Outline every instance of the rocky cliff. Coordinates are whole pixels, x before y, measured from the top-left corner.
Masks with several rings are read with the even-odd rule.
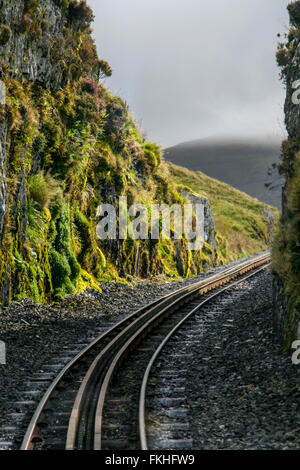
[[[96,239],[97,207],[102,203],[111,203],[117,206],[118,195],[126,195],[129,202],[184,204],[184,200],[168,180],[167,171],[162,162],[160,148],[142,138],[129,113],[127,105],[120,98],[112,96],[101,84],[101,79],[112,73],[109,65],[98,57],[91,33],[92,12],[84,1],[62,0],[0,0],[0,55],[1,71],[0,94],[0,227],[1,241],[0,264],[0,287],[2,303],[6,304],[13,298],[27,296],[39,301],[47,301],[87,287],[97,288],[101,280],[131,276],[195,274],[208,263],[217,262],[216,256],[210,256],[213,250],[208,243],[198,254],[186,251],[183,244],[169,240],[116,240],[100,241]]]
[[[274,293],[274,324],[282,340],[285,350],[289,350],[291,344],[300,334],[299,324],[300,320],[300,99],[299,81],[300,77],[300,1],[295,1],[288,6],[291,28],[284,41],[279,44],[277,55],[277,60],[282,72],[282,78],[286,86],[285,121],[288,134],[288,139],[283,143],[282,148],[280,171],[285,178],[285,184],[282,195],[282,215],[273,247]]]
[[[112,74],[109,64],[98,56],[91,34],[92,12],[84,0],[0,0],[0,233],[1,239],[0,262],[0,296],[4,305],[19,297],[29,297],[39,302],[46,302],[89,287],[99,289],[99,283],[104,280],[126,278],[133,276],[192,276],[210,265],[224,263],[229,259],[227,246],[221,233],[214,240],[213,231],[207,228],[207,238],[202,249],[195,251],[186,250],[184,240],[125,239],[99,241],[95,235],[98,222],[97,209],[102,203],[109,203],[118,208],[118,196],[127,196],[129,206],[134,203],[142,203],[146,205],[166,203],[183,205],[186,201],[177,185],[171,179],[160,148],[142,137],[123,100],[110,94],[103,84],[103,78]],[[261,220],[252,223],[256,232],[261,234],[261,247],[268,243]],[[206,227],[212,226],[208,201],[206,201]],[[234,256],[249,253],[240,246]]]

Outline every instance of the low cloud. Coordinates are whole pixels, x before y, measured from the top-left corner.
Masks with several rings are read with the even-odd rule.
[[[150,139],[158,142],[166,147],[184,141],[213,135],[248,136],[284,136],[283,116],[284,86],[279,80],[279,70],[276,64],[275,55],[278,40],[277,33],[283,34],[288,29],[287,0],[215,0],[211,2],[206,0],[126,0],[87,0],[95,13],[94,34],[100,56],[109,62],[113,69],[113,76],[105,82],[112,92],[123,97],[128,103],[134,116]]]

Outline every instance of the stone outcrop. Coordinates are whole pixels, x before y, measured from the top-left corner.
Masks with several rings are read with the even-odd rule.
[[[34,16],[34,22],[40,25],[41,29],[35,35],[30,30],[33,19],[30,15],[30,10],[27,14],[23,1],[0,0],[0,7],[1,17],[4,24],[8,25],[11,29],[11,37],[8,42],[0,47],[0,53],[8,56],[7,64],[9,68],[9,73],[16,78],[25,77],[29,80],[36,81],[40,83],[47,88],[51,86],[55,89],[59,88],[62,80],[62,63],[56,61],[51,54],[54,44],[53,37],[58,38],[63,35],[63,29],[67,22],[67,18],[62,8],[53,0],[40,0],[40,4]],[[12,25],[16,26],[11,28]]]
[[[300,242],[299,218],[300,202],[299,197],[300,175],[299,155],[300,149],[299,141],[300,109],[300,15],[300,2],[298,1],[289,4],[288,8],[290,16],[291,27],[287,39],[287,44],[281,43],[277,54],[277,62],[282,68],[282,77],[286,86],[286,98],[284,107],[285,115],[285,122],[288,135],[288,139],[282,144],[282,159],[280,171],[285,177],[285,183],[282,194],[282,214],[273,247],[273,266],[274,276],[273,287],[274,327],[286,351],[290,351],[290,347],[293,341],[300,337]]]
[[[204,206],[204,241],[209,244],[212,249],[213,253],[213,259],[216,255],[216,247],[215,230],[215,226],[213,216],[210,208],[210,204],[208,199],[198,196],[187,191],[182,191],[181,194],[186,200],[191,202],[194,206],[198,204]]]
[[[101,78],[112,74],[109,65],[99,57],[91,33],[92,11],[84,0],[0,0],[0,273],[0,296],[2,304],[6,305],[14,298],[29,297],[39,302],[46,302],[88,287],[98,289],[102,279],[136,276],[145,277],[166,274],[171,277],[194,275],[215,262],[216,247],[213,222],[207,201],[202,201],[205,205],[205,249],[194,252],[187,250],[181,240],[98,240],[96,236],[97,208],[103,202],[115,204],[120,195],[127,194],[131,204],[144,202],[143,197],[150,204],[166,203],[171,205],[181,199],[175,186],[168,178],[160,147],[143,139],[129,112],[128,107],[120,98],[112,96],[101,82]]]

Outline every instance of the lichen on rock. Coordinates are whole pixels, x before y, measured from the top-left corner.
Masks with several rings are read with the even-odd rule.
[[[300,66],[300,0],[289,4],[288,8],[290,16],[291,29],[287,37],[287,43],[280,43],[279,50],[284,51],[286,59],[284,63],[280,63],[282,70],[282,77],[286,86],[285,115],[285,121],[289,139],[283,142],[281,160],[280,171],[285,177],[285,184],[282,197],[282,214],[273,245],[273,269],[275,276],[273,285],[274,295],[274,323],[286,351],[290,351],[291,344],[297,337],[298,326],[300,319],[300,186],[300,107],[297,95],[299,94]]]

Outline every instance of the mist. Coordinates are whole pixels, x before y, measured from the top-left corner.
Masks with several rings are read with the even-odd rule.
[[[279,39],[276,34],[284,35],[288,28],[287,0],[213,0],[132,0],[87,0],[95,12],[94,35],[100,57],[108,61],[113,69],[113,76],[104,82],[113,93],[119,95],[129,104],[131,112],[147,137],[165,147],[181,142],[208,137],[245,138],[282,139],[285,134],[283,109],[285,92],[283,83],[279,79],[279,70],[276,63],[275,55]]]

